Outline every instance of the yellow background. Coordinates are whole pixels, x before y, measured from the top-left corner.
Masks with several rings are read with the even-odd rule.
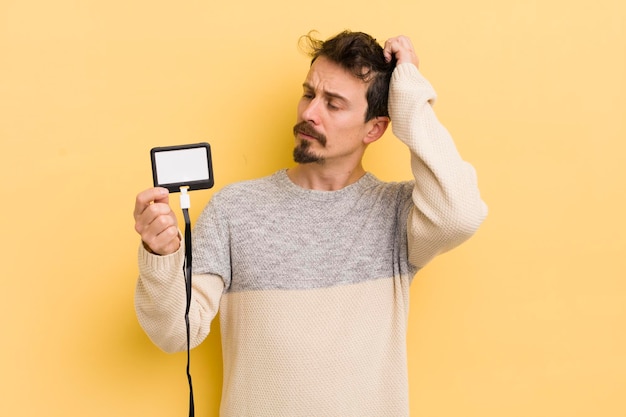
[[[0,7],[0,171],[2,177],[0,328],[0,416],[186,416],[188,390],[184,373],[186,354],[167,355],[152,345],[136,323],[133,306],[138,238],[133,229],[132,211],[135,193],[151,185],[149,148],[208,140],[213,148],[216,189],[192,193],[193,219],[214,191],[233,181],[261,176],[291,164],[292,124],[309,60],[297,50],[297,37],[315,28],[325,38],[347,28],[369,32],[381,41],[401,33],[412,37],[421,59],[421,69],[438,91],[437,114],[452,133],[463,156],[474,164],[491,214],[476,236],[465,245],[439,258],[419,274],[413,284],[409,339],[411,415],[417,417],[616,417],[626,415],[626,163],[626,4],[621,0],[573,1],[566,0],[386,1],[321,0],[316,2],[258,1],[82,1],[2,0]],[[191,354],[198,415],[217,416],[221,374],[219,329]],[[409,178],[408,153],[390,134],[370,148],[365,166],[386,181]]]

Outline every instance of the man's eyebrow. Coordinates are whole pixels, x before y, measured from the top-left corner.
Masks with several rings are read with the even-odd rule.
[[[348,98],[338,93],[333,92],[325,90],[323,90],[323,95],[327,97],[337,99],[343,101],[347,103],[349,102]],[[310,91],[314,91],[315,90],[309,83],[305,82],[304,84],[303,82],[303,88]]]

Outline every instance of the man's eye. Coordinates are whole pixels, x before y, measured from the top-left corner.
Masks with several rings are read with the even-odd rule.
[[[328,102],[327,105],[329,109],[333,110],[337,110],[340,108],[332,103],[334,102]]]

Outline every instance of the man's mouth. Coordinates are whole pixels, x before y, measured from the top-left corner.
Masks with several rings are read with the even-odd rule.
[[[294,135],[303,137],[304,139],[311,140],[315,140],[319,142],[323,145],[327,144],[326,143],[326,139],[324,135],[318,132],[306,122],[300,122],[295,125],[293,129]]]

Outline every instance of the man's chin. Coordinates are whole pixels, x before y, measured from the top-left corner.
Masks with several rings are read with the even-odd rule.
[[[293,159],[295,163],[302,164],[313,164],[311,163],[323,164],[325,160],[324,158],[318,155],[311,153],[308,149],[304,149],[301,147],[296,147],[293,152]]]

